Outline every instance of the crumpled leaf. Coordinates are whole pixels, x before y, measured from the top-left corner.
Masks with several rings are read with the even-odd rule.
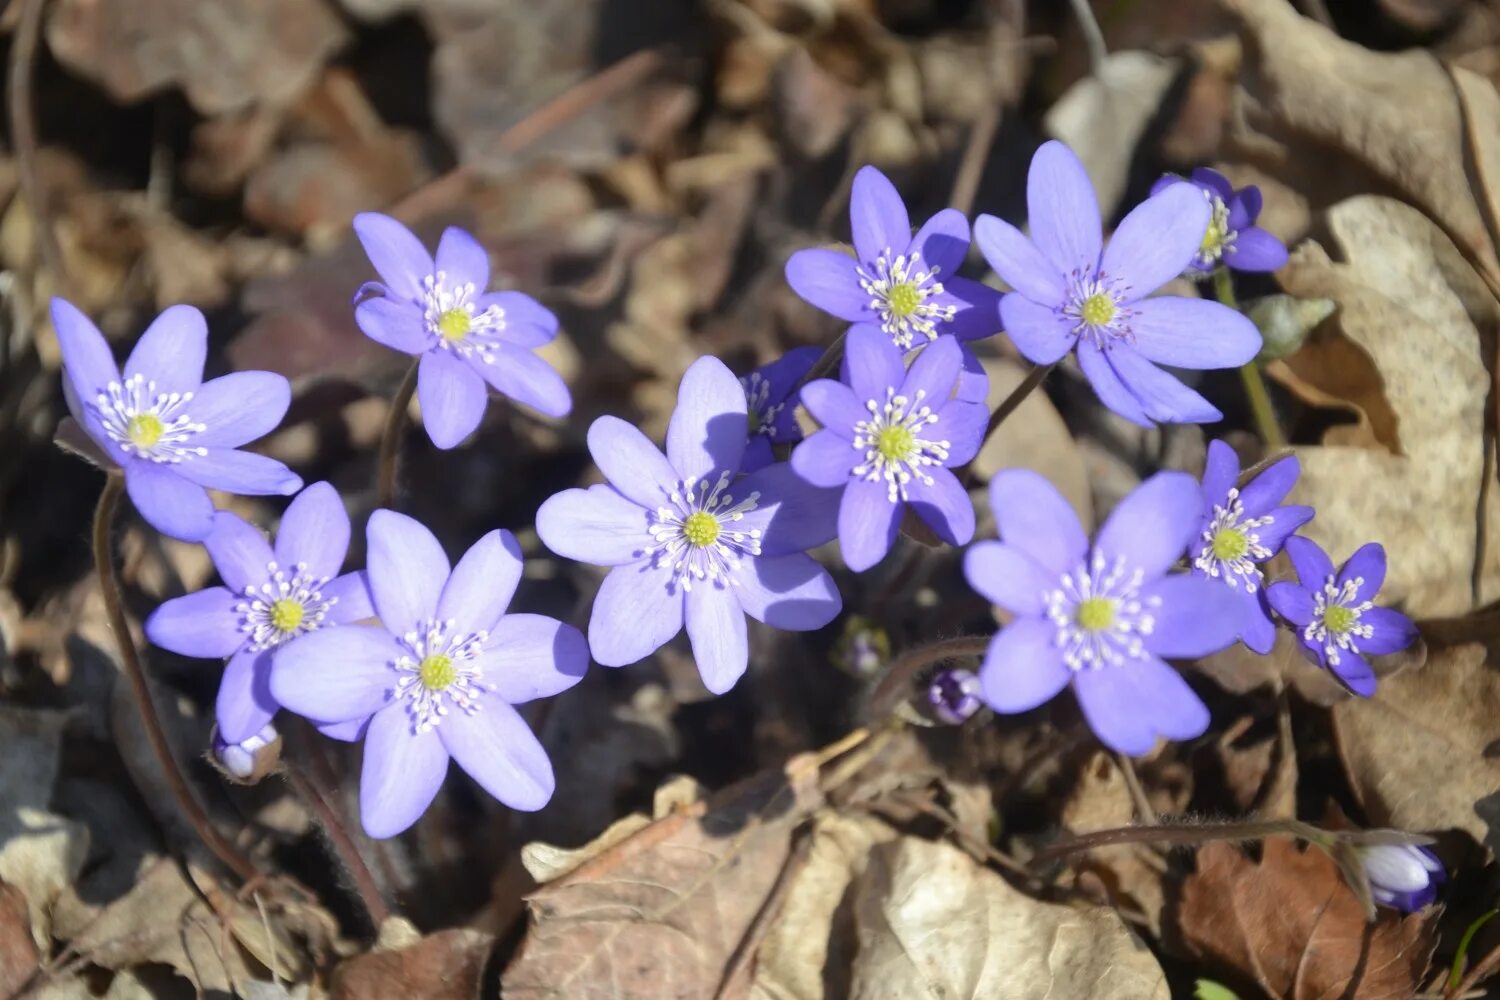
[[[1121,904],[1143,916],[1154,934],[1159,934],[1164,897],[1163,882],[1165,864],[1161,856],[1146,845],[1133,844],[1097,849],[1071,859],[1074,870],[1088,873],[1103,882],[1112,903]],[[1083,766],[1077,785],[1062,807],[1061,823],[1070,832],[1082,833],[1131,825],[1136,820],[1135,807],[1123,774],[1117,764],[1107,754],[1099,752]]]
[[[502,983],[506,1000],[562,998],[569,1000],[658,1000],[714,996],[733,954],[774,885],[789,854],[792,830],[820,801],[815,775],[799,769],[794,759],[785,773],[767,772],[706,801],[657,821],[558,880],[548,883],[528,898],[532,920],[522,951],[505,972]]]
[[[408,946],[393,950],[376,951],[356,957],[343,964],[335,974],[332,990],[334,1000],[382,1000],[389,997],[424,997],[436,1000],[478,1000],[482,995],[484,969],[495,946],[494,936],[478,931],[460,928],[435,932]]]
[[[1333,715],[1339,750],[1358,798],[1373,824],[1415,831],[1461,828],[1500,854],[1500,762],[1485,752],[1496,736],[1495,718],[1500,717],[1500,670],[1489,661],[1483,645],[1470,644],[1433,650],[1424,666],[1384,681],[1373,699],[1353,699],[1336,707]]]
[[[32,976],[38,966],[40,954],[36,941],[32,937],[27,900],[23,893],[13,885],[0,881],[0,997],[11,997],[17,995]]]
[[[1080,909],[1034,901],[954,847],[908,837],[872,850],[867,869],[854,885],[854,907],[859,949],[853,968],[852,1000],[950,1000],[961,997],[1051,998],[1096,996],[1136,1000],[1170,997],[1164,974],[1149,950],[1131,934],[1115,911],[1103,908]]]
[[[62,0],[48,22],[47,39],[58,60],[80,75],[99,82],[114,98],[128,104],[170,86],[180,86],[197,111],[209,116],[238,111],[256,104],[285,105],[308,86],[328,56],[344,45],[349,35],[336,14],[320,0],[258,0],[254,3],[224,0]]]
[[[1435,942],[1427,915],[1402,916],[1383,909],[1375,923],[1367,924],[1363,908],[1327,853],[1315,848],[1301,849],[1288,838],[1271,838],[1263,841],[1261,862],[1257,863],[1236,846],[1221,842],[1206,845],[1197,852],[1197,871],[1184,881],[1176,917],[1183,942],[1192,956],[1234,971],[1272,996],[1297,1000],[1398,1000],[1412,997],[1424,977]]]

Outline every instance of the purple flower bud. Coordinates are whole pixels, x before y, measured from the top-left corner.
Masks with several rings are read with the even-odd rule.
[[[1359,847],[1358,851],[1375,900],[1379,904],[1410,913],[1421,909],[1433,901],[1437,892],[1437,885],[1446,878],[1443,865],[1431,851],[1424,847],[1406,844],[1399,845],[1383,844]]]
[[[933,715],[942,722],[949,725],[961,725],[974,715],[981,706],[979,679],[973,672],[967,669],[950,667],[941,669],[934,675],[929,685],[927,695]]]
[[[213,740],[213,759],[227,775],[243,783],[254,784],[275,768],[280,756],[280,737],[273,724],[267,723],[259,732],[245,740],[235,743],[225,741],[216,729]]]

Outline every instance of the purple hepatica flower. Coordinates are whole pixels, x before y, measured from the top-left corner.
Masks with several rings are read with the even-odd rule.
[[[941,668],[932,678],[927,689],[928,704],[934,717],[948,725],[961,725],[974,715],[982,706],[980,683],[976,675],[970,670],[954,667]]]
[[[1238,312],[1214,301],[1169,296],[1145,297],[1181,273],[1195,256],[1209,222],[1210,208],[1194,187],[1173,184],[1127,214],[1107,246],[1102,245],[1100,214],[1092,186],[1079,160],[1066,146],[1056,141],[1043,144],[1031,163],[1027,189],[1032,238],[994,216],[980,216],[975,225],[976,240],[990,265],[1016,291],[1005,296],[1000,307],[1005,329],[1022,354],[1038,365],[1056,363],[1076,346],[1080,367],[1102,401],[1118,415],[1147,427],[1154,422],[1212,422],[1223,416],[1215,407],[1156,365],[1193,369],[1235,368],[1252,360],[1261,347],[1261,336],[1253,323]]]
[[[1254,225],[1263,205],[1259,188],[1251,185],[1236,191],[1222,174],[1208,168],[1197,168],[1188,179],[1169,174],[1159,179],[1150,190],[1154,196],[1177,184],[1187,184],[1199,190],[1210,206],[1210,217],[1196,253],[1189,265],[1189,274],[1200,276],[1212,271],[1220,261],[1231,269],[1254,272],[1273,272],[1286,264],[1288,255],[1285,245],[1269,232]]]
[[[817,380],[803,388],[802,402],[824,427],[795,448],[791,466],[807,481],[819,487],[845,487],[838,511],[838,535],[846,564],[856,572],[868,569],[883,559],[896,538],[904,505],[910,502],[918,515],[948,544],[963,545],[973,537],[974,511],[966,490],[950,469],[972,460],[982,441],[988,414],[983,405],[952,398],[960,374],[961,352],[957,341],[944,337],[922,350],[909,370],[903,368],[901,351],[876,330],[856,327],[847,336],[843,381]]]
[[[743,458],[742,471],[751,472],[769,465],[774,461],[773,445],[799,442],[803,436],[795,417],[799,386],[823,353],[819,348],[802,347],[791,350],[777,360],[757,369],[741,379],[746,396],[750,438]]]
[[[806,484],[782,462],[737,479],[747,439],[746,395],[737,379],[715,358],[704,356],[687,369],[668,430],[665,457],[636,428],[612,416],[596,419],[587,436],[590,453],[610,484],[563,491],[547,500],[537,513],[537,531],[543,542],[560,556],[611,568],[594,602],[588,637],[595,660],[606,666],[624,666],[644,658],[686,628],[704,685],[716,695],[732,688],[749,664],[745,615],[785,631],[808,631],[823,627],[839,613],[842,603],[830,575],[804,552],[834,536],[834,492]]]
[[[554,778],[548,755],[513,705],[560,693],[581,680],[589,658],[582,635],[570,626],[540,615],[504,614],[522,575],[522,554],[512,534],[498,529],[482,537],[453,568],[433,534],[415,520],[389,510],[376,510],[368,522],[368,575],[379,625],[348,625],[316,631],[280,648],[272,660],[271,691],[284,706],[309,718],[351,722],[368,718],[360,792],[361,818],[366,832],[374,838],[392,837],[412,825],[436,796],[451,757],[490,794],[515,810],[541,809],[553,794]]]
[[[1236,486],[1241,469],[1233,449],[1220,439],[1210,443],[1203,481],[1205,503],[1198,548],[1192,555],[1194,573],[1222,581],[1246,604],[1241,639],[1252,650],[1263,655],[1270,653],[1277,631],[1266,599],[1262,572],[1257,566],[1276,556],[1289,536],[1315,515],[1312,507],[1280,504],[1299,476],[1299,462],[1291,455],[1269,466],[1241,489]]]
[[[487,252],[469,233],[455,227],[444,230],[435,260],[409,230],[391,217],[368,212],[355,217],[353,227],[383,282],[364,286],[380,293],[357,304],[356,321],[367,337],[420,359],[417,390],[425,426],[435,446],[453,448],[477,428],[486,406],[486,381],[502,394],[552,417],[564,416],[571,410],[571,395],[558,373],[532,351],[554,339],[559,327],[555,316],[530,297],[515,291],[487,292],[491,269]]]
[[[1383,547],[1376,543],[1364,544],[1337,572],[1327,554],[1314,542],[1296,535],[1286,541],[1285,547],[1300,580],[1272,583],[1267,592],[1268,601],[1278,614],[1295,626],[1305,651],[1320,665],[1332,671],[1351,691],[1367,698],[1375,693],[1377,679],[1366,657],[1393,653],[1409,647],[1417,638],[1417,630],[1407,615],[1372,604],[1386,576],[1386,559]]]
[[[215,514],[215,528],[204,543],[225,584],[164,602],[145,622],[146,635],[154,644],[185,656],[229,659],[218,693],[216,711],[220,734],[226,743],[242,743],[267,726],[279,707],[270,690],[271,652],[284,644],[318,629],[371,617],[374,613],[363,572],[338,575],[347,553],[351,525],[342,501],[329,483],[317,483],[300,493],[286,511],[273,549],[260,531],[230,511]]]
[[[63,358],[65,396],[72,415],[111,461],[122,469],[130,498],[145,519],[161,533],[186,541],[200,541],[212,531],[215,511],[206,488],[246,495],[294,494],[301,486],[300,478],[274,459],[236,449],[274,430],[288,409],[291,389],[285,377],[262,371],[236,372],[204,383],[202,377],[207,349],[207,328],[201,311],[184,305],[167,308],[146,330],[120,370],[105,339],[88,318],[67,301],[54,298],[50,308]]]
[[[954,274],[969,252],[970,228],[962,212],[948,208],[936,214],[913,236],[907,210],[893,184],[874,167],[865,166],[855,175],[851,197],[851,220],[855,257],[826,248],[800,250],[791,256],[786,267],[787,280],[800,297],[821,309],[860,328],[878,329],[895,345],[907,351],[946,333],[968,341],[997,333],[999,292]]]
[[[1140,755],[1151,750],[1158,736],[1181,741],[1203,734],[1210,721],[1208,709],[1164,657],[1196,658],[1232,645],[1240,629],[1241,604],[1234,594],[1216,582],[1186,574],[1167,575],[1194,536],[1203,503],[1201,488],[1188,474],[1158,472],[1121,501],[1097,534],[1092,547],[1070,505],[1042,476],[1022,469],[998,473],[991,485],[992,506],[1003,541],[978,542],[966,554],[965,571],[969,583],[984,596],[1017,617],[993,639],[980,673],[984,701],[999,713],[1020,713],[1044,704],[1071,682],[1087,720],[1102,743],[1123,754]]]
[[[1435,901],[1439,884],[1447,877],[1441,861],[1427,848],[1417,845],[1363,845],[1357,849],[1376,903],[1408,913],[1416,912]]]

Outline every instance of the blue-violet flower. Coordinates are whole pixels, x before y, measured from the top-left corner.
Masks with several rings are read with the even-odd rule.
[[[1196,254],[1189,265],[1189,276],[1201,276],[1211,271],[1221,262],[1230,269],[1251,272],[1273,272],[1287,263],[1288,250],[1278,238],[1255,224],[1262,207],[1262,196],[1258,187],[1250,185],[1236,191],[1225,176],[1209,168],[1197,168],[1186,178],[1170,174],[1157,180],[1150,191],[1153,196],[1176,184],[1186,184],[1198,189],[1210,206],[1210,218]]]
[[[1416,912],[1434,901],[1440,884],[1447,877],[1442,863],[1429,849],[1418,845],[1405,844],[1401,845],[1366,845],[1357,848],[1375,902],[1407,913]]]
[[[961,725],[974,715],[982,706],[980,681],[972,670],[955,667],[946,667],[938,670],[929,682],[927,693],[929,707],[934,717],[948,725]]]
[[[743,460],[742,471],[750,473],[774,462],[773,444],[793,444],[802,440],[803,435],[795,417],[800,385],[822,354],[820,349],[812,347],[794,348],[775,361],[756,369],[740,379],[746,395],[750,437]]]

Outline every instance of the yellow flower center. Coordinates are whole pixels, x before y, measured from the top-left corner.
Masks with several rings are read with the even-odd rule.
[[[418,669],[418,676],[423,686],[432,691],[440,691],[453,684],[458,677],[458,671],[450,656],[442,654],[432,654],[422,660]]]
[[[907,426],[898,424],[881,429],[876,436],[876,450],[887,462],[903,462],[908,460],[916,449],[916,440],[913,431]]]
[[[1327,629],[1331,632],[1342,634],[1348,632],[1355,623],[1357,616],[1352,610],[1341,605],[1333,605],[1325,609],[1323,616],[1323,621]]]
[[[139,413],[132,417],[128,424],[127,432],[131,442],[139,448],[146,449],[154,447],[160,440],[164,432],[165,428],[160,418],[153,413]]]
[[[1075,620],[1078,626],[1087,632],[1098,632],[1107,629],[1113,624],[1115,617],[1115,602],[1109,598],[1095,597],[1085,599],[1077,605],[1075,612]]]
[[[1082,304],[1080,311],[1081,318],[1088,326],[1099,327],[1107,325],[1114,317],[1116,309],[1114,301],[1107,293],[1097,292],[1086,299]]]
[[[759,410],[753,407],[749,407],[747,415],[748,423],[748,433],[752,436],[760,430],[761,426],[761,418]]]
[[[437,324],[439,332],[444,339],[451,342],[461,340],[471,332],[472,326],[472,316],[467,310],[460,308],[455,308],[445,311],[439,318]]]
[[[290,633],[297,629],[304,619],[305,611],[304,606],[299,602],[290,598],[282,598],[272,604],[270,615],[272,625],[279,631],[283,633]]]
[[[1216,559],[1226,562],[1231,562],[1244,557],[1249,548],[1249,543],[1243,532],[1236,528],[1226,527],[1219,530],[1214,536],[1211,543],[1212,551]]]
[[[1221,247],[1228,233],[1227,217],[1221,217],[1220,213],[1215,212],[1200,244],[1200,254],[1206,257],[1213,257]]]
[[[704,511],[697,511],[684,519],[683,534],[690,544],[700,548],[706,547],[714,543],[719,537],[721,530],[720,522],[715,516]]]
[[[922,301],[917,285],[912,283],[902,283],[893,285],[888,291],[886,297],[891,313],[898,318],[906,318],[912,316]]]

